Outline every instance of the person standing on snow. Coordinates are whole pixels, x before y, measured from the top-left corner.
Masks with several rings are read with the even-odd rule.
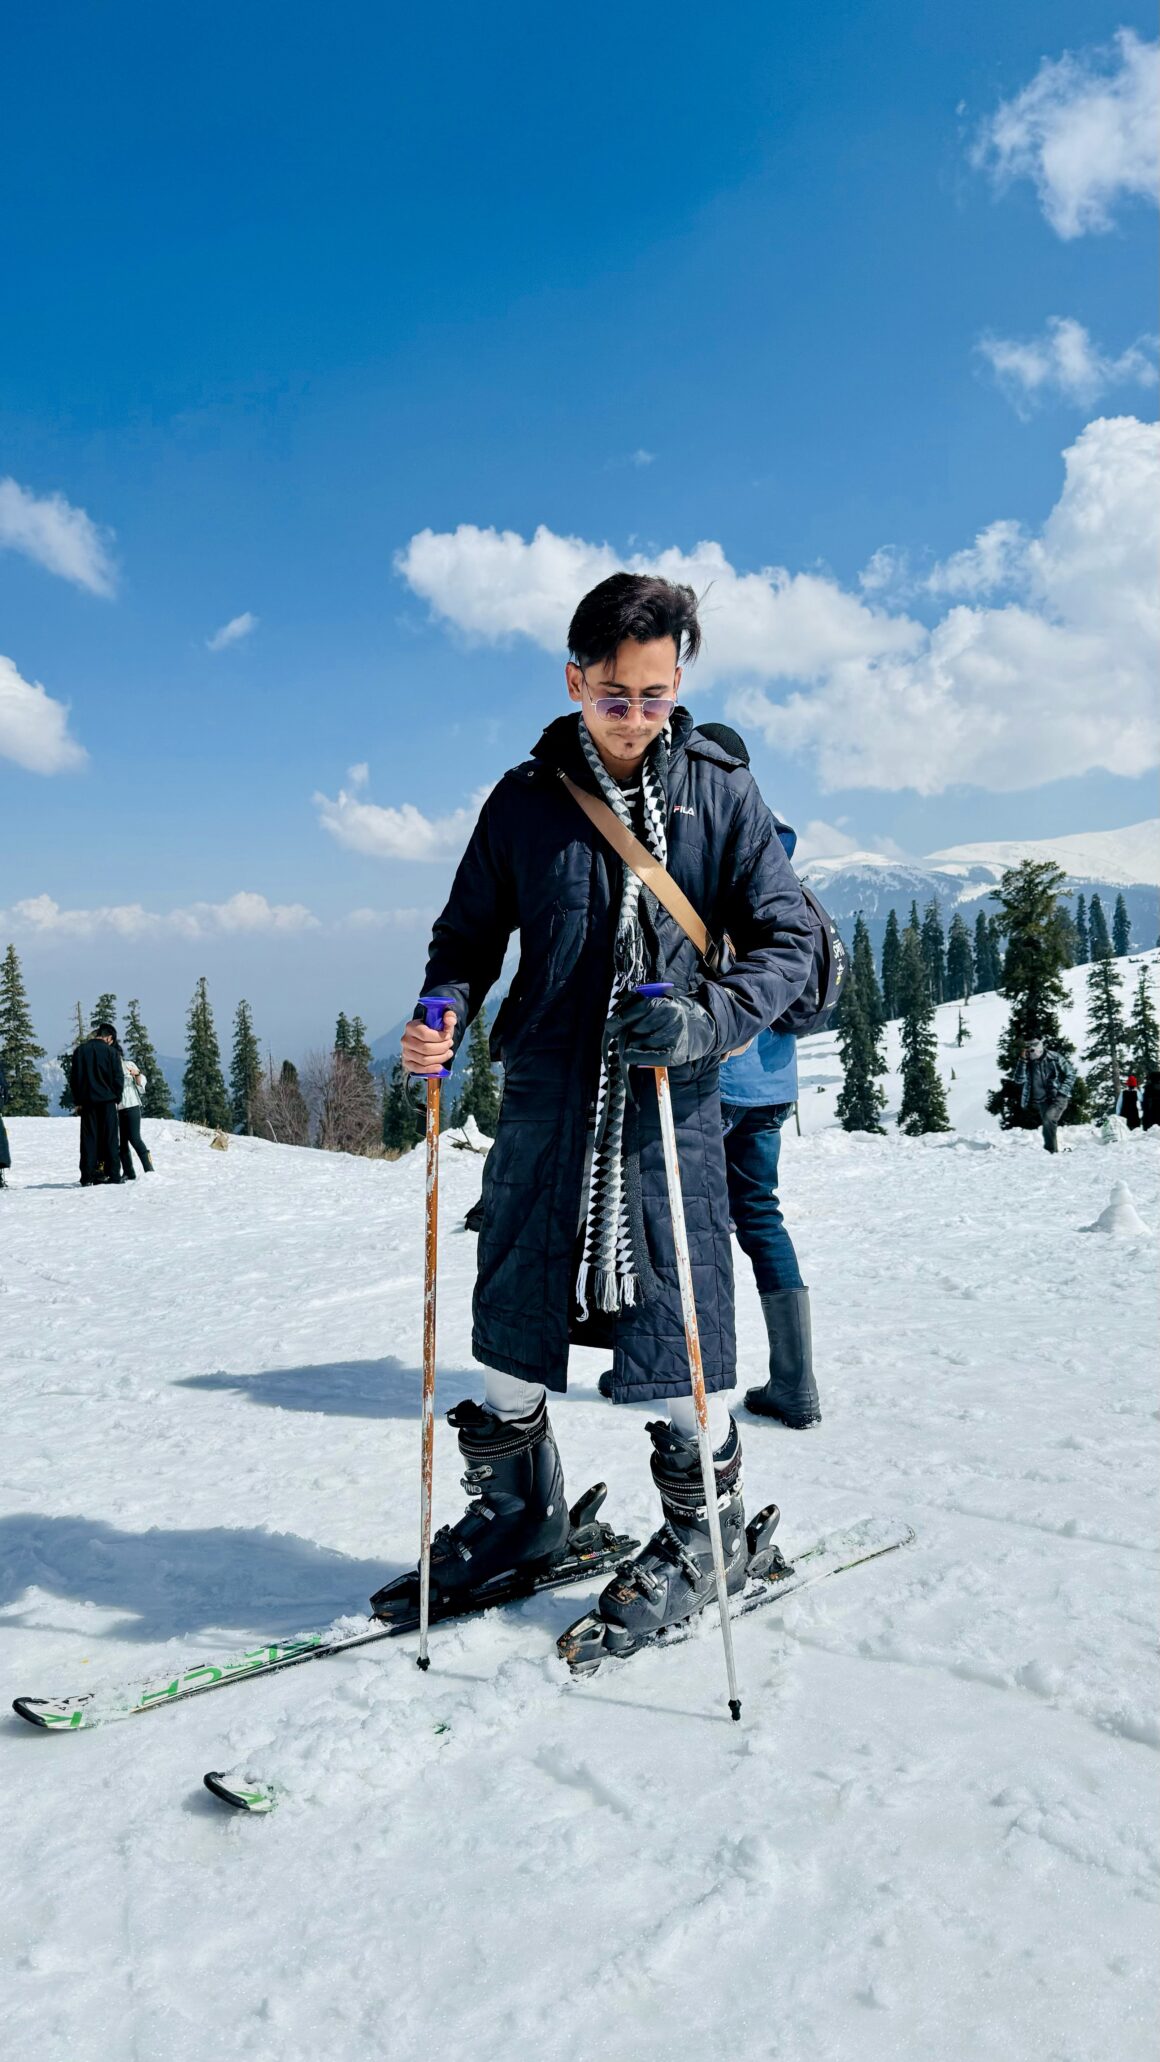
[[[1032,1111],[1041,1124],[1045,1148],[1050,1154],[1058,1151],[1057,1131],[1067,1107],[1076,1077],[1075,1069],[1063,1054],[1046,1048],[1042,1038],[1027,1042],[1010,1079],[1021,1091],[1021,1107]]]
[[[80,1116],[80,1185],[120,1185],[120,1144],[118,1124],[118,1105],[123,1094],[125,1077],[118,1051],[115,1027],[105,1022],[77,1046],[71,1061],[69,1083],[73,1104]]]
[[[766,1029],[744,1050],[723,1060],[720,1081],[730,1211],[738,1242],[753,1266],[770,1349],[768,1382],[745,1392],[745,1407],[753,1414],[773,1418],[793,1429],[803,1429],[821,1422],[821,1412],[813,1368],[809,1291],[802,1278],[792,1238],[785,1225],[777,1194],[781,1129],[798,1099],[796,1039],[792,1033]],[[749,752],[741,736],[728,726],[710,722],[699,731],[749,767]],[[777,831],[787,857],[792,859],[797,834],[775,817]]]
[[[1143,1092],[1142,1107],[1142,1123],[1145,1130],[1157,1128],[1160,1124],[1160,1071],[1153,1070],[1148,1074]]]
[[[1138,1092],[1138,1078],[1133,1074],[1129,1074],[1117,1100],[1116,1107],[1116,1114],[1122,1117],[1130,1130],[1139,1129],[1141,1121]]]
[[[739,1431],[727,1408],[736,1368],[727,1185],[718,1082],[719,1059],[775,1022],[806,988],[814,958],[809,915],[770,814],[740,759],[702,736],[678,701],[683,660],[696,656],[701,636],[693,591],[650,576],[617,573],[582,599],[568,630],[567,691],[577,713],[552,720],[527,761],[507,773],[486,801],[433,935],[422,992],[450,999],[440,1032],[416,1018],[402,1035],[403,1067],[418,1076],[447,1064],[498,975],[511,933],[520,931],[521,964],[492,1029],[492,1050],[504,1063],[504,1093],[495,1141],[487,1158],[473,1310],[473,1354],[487,1369],[484,1406],[466,1400],[451,1410],[473,1500],[464,1518],[436,1534],[430,1563],[433,1593],[465,1601],[488,1577],[550,1557],[569,1535],[564,1480],[545,1397],[566,1390],[569,1343],[613,1346],[613,1400],[665,1400],[670,1415],[651,1424],[652,1469],[666,1523],[600,1599],[602,1617],[635,1639],[694,1614],[715,1593],[652,1067],[670,1072],[729,1585],[744,1584],[746,1559]],[[614,852],[562,783],[562,775],[609,805],[679,883],[714,937],[731,945],[712,975],[677,923]],[[638,983],[670,979],[672,995],[642,998]]]
[[[5,1173],[12,1166],[10,1147],[2,1112],[7,1102],[9,1092],[7,1075],[2,1063],[0,1063],[0,1189],[6,1188]]]
[[[147,1078],[135,1064],[127,1059],[118,1042],[117,1049],[125,1077],[123,1091],[118,1106],[119,1154],[122,1180],[136,1179],[130,1151],[135,1152],[144,1172],[152,1173],[154,1169],[150,1155],[141,1138],[141,1099],[147,1087]]]

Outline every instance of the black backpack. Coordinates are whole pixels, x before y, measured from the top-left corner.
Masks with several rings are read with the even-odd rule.
[[[773,1031],[803,1037],[827,1029],[836,1009],[849,964],[847,951],[833,922],[820,900],[807,883],[801,882],[801,888],[810,921],[813,945],[813,960],[807,985],[785,1014],[771,1027]]]

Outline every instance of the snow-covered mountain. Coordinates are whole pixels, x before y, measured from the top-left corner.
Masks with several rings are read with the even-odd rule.
[[[836,922],[848,925],[859,911],[865,916],[874,946],[878,949],[887,914],[893,906],[903,918],[912,900],[921,907],[936,898],[947,915],[957,906],[972,923],[979,906],[993,906],[994,891],[1005,869],[1028,859],[1053,861],[1065,871],[1069,893],[1100,893],[1109,912],[1116,895],[1122,891],[1137,944],[1152,945],[1160,922],[1160,818],[1116,831],[1083,833],[1051,839],[964,844],[909,861],[868,852],[811,860],[800,870],[822,896]]]

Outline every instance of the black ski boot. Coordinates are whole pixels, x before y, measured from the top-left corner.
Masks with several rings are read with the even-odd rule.
[[[653,1443],[652,1472],[660,1497],[665,1521],[632,1562],[626,1563],[599,1599],[599,1613],[605,1624],[605,1649],[611,1655],[623,1655],[700,1612],[716,1595],[711,1540],[696,1440],[683,1437],[666,1419],[648,1424]],[[738,1427],[731,1419],[727,1439],[713,1456],[727,1584],[731,1595],[745,1584],[749,1556],[745,1530],[741,1472],[742,1458]]]
[[[544,1402],[530,1418],[507,1421],[468,1399],[447,1413],[466,1465],[462,1483],[472,1501],[457,1525],[438,1529],[431,1546],[431,1615],[467,1608],[483,1593],[511,1594],[523,1581],[530,1590],[563,1550],[573,1530],[566,1500],[562,1467]],[[418,1606],[418,1571],[413,1571],[378,1591],[371,1600],[374,1615],[384,1619],[407,1615]]]
[[[594,1609],[575,1622],[557,1641],[558,1652],[575,1676],[594,1674],[606,1657],[626,1658],[643,1647],[677,1633],[717,1597],[711,1539],[703,1495],[697,1442],[682,1438],[667,1421],[648,1425],[654,1444],[652,1471],[660,1493],[665,1522],[633,1561],[624,1562]],[[742,1495],[740,1435],[734,1421],[714,1460],[728,1594],[735,1597],[752,1578],[774,1577],[788,1568],[772,1538],[781,1517],[776,1503],[767,1506],[745,1527]]]

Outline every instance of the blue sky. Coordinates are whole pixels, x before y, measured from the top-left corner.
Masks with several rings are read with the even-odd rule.
[[[562,696],[557,629],[593,568],[668,553],[714,585],[694,707],[743,723],[765,792],[815,843],[925,852],[956,841],[1112,827],[1154,814],[1154,722],[1142,674],[1140,493],[1148,477],[1155,216],[1148,199],[1149,14],[1125,5],[797,5],[591,7],[566,20],[541,6],[320,9],[298,5],[25,9],[7,30],[0,228],[4,347],[0,378],[0,805],[0,943],[17,939],[44,1042],[63,1042],[67,1005],[106,986],[138,995],[159,1044],[175,1050],[194,977],[205,970],[221,1019],[244,992],[276,1049],[301,1053],[345,1006],[379,1031],[408,1006],[474,794],[524,753]]]

